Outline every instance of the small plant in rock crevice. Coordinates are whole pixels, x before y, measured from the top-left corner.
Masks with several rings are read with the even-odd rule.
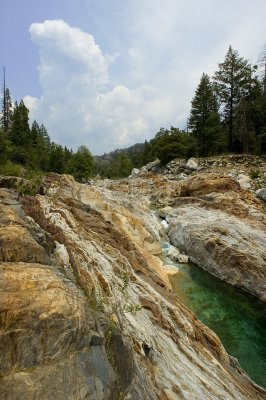
[[[259,168],[252,168],[250,171],[250,177],[253,179],[255,179],[259,177],[260,176],[260,172]]]

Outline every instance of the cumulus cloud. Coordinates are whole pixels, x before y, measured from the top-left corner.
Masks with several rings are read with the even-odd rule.
[[[23,99],[31,112],[31,118],[44,123],[52,134],[53,139],[74,148],[85,143],[95,153],[100,153],[119,147],[126,146],[154,135],[154,127],[167,111],[166,105],[161,105],[158,100],[159,96],[158,90],[151,86],[140,86],[134,90],[122,85],[118,85],[108,90],[109,79],[108,72],[111,57],[103,54],[92,35],[70,26],[62,20],[48,20],[41,23],[35,23],[30,26],[31,39],[39,46],[40,54],[39,76],[43,92],[41,98],[35,98],[28,95]]]

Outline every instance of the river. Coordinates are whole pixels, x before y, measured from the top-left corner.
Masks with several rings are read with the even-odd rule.
[[[241,366],[256,383],[266,388],[266,305],[247,294],[239,291],[233,287],[221,281],[195,265],[191,264],[180,264],[172,261],[167,257],[167,253],[171,245],[167,242],[163,244],[163,257],[167,264],[171,264],[177,266],[179,270],[178,274],[171,277],[171,284],[177,296],[187,307],[191,309],[200,320],[214,331],[219,337],[228,353],[237,358]]]

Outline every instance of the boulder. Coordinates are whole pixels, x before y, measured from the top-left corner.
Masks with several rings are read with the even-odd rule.
[[[189,257],[187,255],[183,254],[179,254],[177,257],[177,261],[180,263],[188,263],[189,259]]]
[[[155,168],[159,167],[160,165],[160,160],[158,159],[155,160],[149,163],[145,166],[147,171],[151,171]]]
[[[261,188],[256,191],[256,196],[260,199],[266,202],[266,188]]]
[[[185,166],[186,169],[194,171],[198,169],[198,164],[195,158],[190,158],[187,162]]]
[[[248,176],[243,174],[239,174],[237,178],[238,183],[239,183],[241,188],[244,189],[250,189],[251,186],[250,181],[251,183],[251,178]]]
[[[167,254],[168,257],[175,261],[177,261],[180,254],[180,251],[177,249],[173,247],[171,248],[170,248]]]
[[[168,222],[166,220],[162,220],[161,223],[161,224],[165,231],[168,229]]]
[[[135,177],[136,176],[140,173],[140,169],[136,168],[133,168],[132,172],[131,170],[131,177]]]
[[[178,175],[177,179],[180,180],[185,180],[189,177],[184,173],[182,173]]]

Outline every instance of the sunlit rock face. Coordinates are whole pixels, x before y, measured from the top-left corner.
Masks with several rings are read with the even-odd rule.
[[[233,216],[229,218],[226,213],[218,210],[209,210],[195,205],[179,207],[171,215],[171,220],[169,230],[170,242],[189,254],[191,262],[192,261],[221,279],[250,293],[265,301],[266,285],[266,255],[265,251],[266,247],[266,233],[259,227],[255,226],[248,220],[241,220]]]
[[[165,204],[171,204],[172,208],[166,213],[165,218],[169,224],[168,233],[171,243],[189,255],[189,259],[219,278],[252,294],[266,302],[266,218],[263,204],[249,191],[241,189],[238,182],[232,178],[210,173],[197,175],[179,183],[181,192],[175,198],[165,199]]]
[[[6,400],[114,399],[178,399],[266,399],[266,393],[247,378],[234,359],[227,354],[216,335],[195,318],[193,314],[172,295],[166,269],[159,258],[161,224],[149,207],[149,197],[161,183],[155,179],[152,185],[140,180],[139,192],[127,182],[109,188],[102,186],[90,187],[76,183],[70,176],[49,175],[44,183],[42,190],[43,195],[20,197],[11,189],[0,189],[0,330],[1,334],[0,349],[0,396]]]

